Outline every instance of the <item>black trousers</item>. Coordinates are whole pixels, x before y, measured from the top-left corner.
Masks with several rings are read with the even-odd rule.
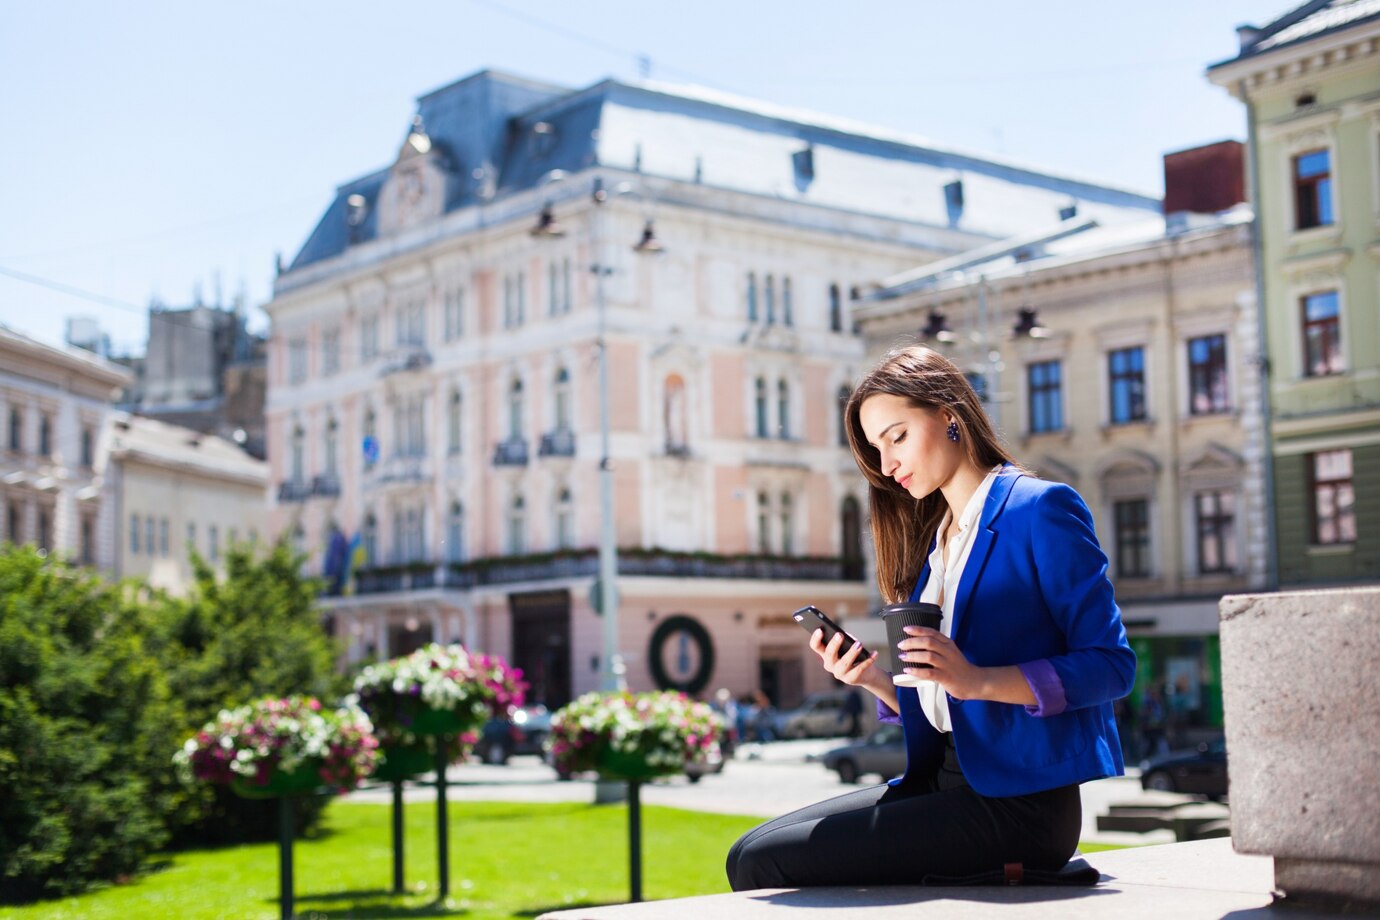
[[[1076,850],[1081,830],[1081,801],[1077,784],[1028,795],[998,798],[981,796],[970,788],[959,767],[950,734],[944,761],[932,778],[912,778],[900,787],[883,785],[857,790],[768,821],[743,835],[729,851],[725,868],[734,891],[753,889],[924,883],[927,876],[965,876],[1002,869],[1005,863],[1022,862],[1027,868],[1056,870],[1066,864]]]

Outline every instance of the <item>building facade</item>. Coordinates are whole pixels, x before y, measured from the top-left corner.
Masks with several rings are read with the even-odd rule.
[[[268,481],[266,462],[251,457],[232,442],[183,427],[120,412],[110,420],[106,472],[119,516],[113,568],[117,575],[137,577],[152,586],[177,594],[185,593],[194,581],[191,553],[195,552],[215,568],[232,545],[257,542],[265,531]]]
[[[17,544],[30,543],[47,552],[55,552],[74,561],[110,571],[115,569],[115,515],[113,496],[105,468],[103,439],[116,396],[131,382],[131,375],[121,368],[88,352],[52,347],[0,327],[0,418],[4,425],[0,459],[0,539]]]
[[[1241,208],[1215,215],[1181,213],[1120,227],[1099,227],[1076,216],[1042,235],[1013,240],[984,257],[952,259],[893,278],[859,308],[857,316],[872,355],[901,343],[922,342],[940,349],[968,372],[1014,457],[1042,478],[1065,482],[1078,490],[1091,509],[1130,639],[1139,656],[1139,673],[1130,704],[1143,710],[1152,691],[1181,728],[1222,726],[1216,610],[1221,595],[1259,589],[1266,583],[1268,558],[1261,395],[1255,371],[1258,345],[1250,213]],[[1219,153],[1241,173],[1240,144]],[[1181,194],[1171,178],[1166,190]]]
[[[274,288],[267,424],[273,495],[270,530],[291,533],[335,582],[331,619],[355,658],[397,654],[428,640],[458,641],[511,657],[527,673],[535,698],[554,706],[599,684],[602,623],[590,599],[601,523],[599,343],[605,342],[610,382],[608,420],[618,552],[618,643],[632,688],[763,690],[782,706],[828,684],[789,613],[810,602],[843,619],[865,616],[872,604],[862,517],[865,494],[840,431],[840,399],[865,367],[850,309],[867,281],[989,242],[1051,218],[1075,201],[1111,222],[1145,214],[1157,201],[749,102],[648,84],[603,83],[573,92],[487,71],[420,98],[415,122],[392,166],[346,185]]]
[[[1208,77],[1247,106],[1253,167],[1253,198],[1259,218],[1260,274],[1268,365],[1275,543],[1273,584],[1288,585],[1369,582],[1380,576],[1380,432],[1380,246],[1376,242],[1380,216],[1380,9],[1367,1],[1306,3],[1262,28],[1241,27],[1239,56],[1209,68]]]

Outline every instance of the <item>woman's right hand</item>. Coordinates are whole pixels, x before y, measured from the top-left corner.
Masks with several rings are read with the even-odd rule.
[[[836,633],[827,645],[823,643],[823,629],[815,629],[811,635],[809,643],[811,649],[821,658],[824,668],[845,685],[870,688],[879,677],[890,683],[873,664],[878,653],[874,652],[867,656],[861,656],[862,644],[854,641],[846,653],[839,654],[845,638],[843,633]]]

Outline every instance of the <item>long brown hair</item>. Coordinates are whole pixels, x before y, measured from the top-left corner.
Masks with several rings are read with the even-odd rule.
[[[918,501],[881,470],[880,452],[868,443],[859,418],[862,403],[873,395],[888,394],[906,399],[913,407],[948,411],[957,423],[960,441],[972,463],[982,470],[1014,461],[1002,445],[968,379],[948,358],[926,346],[916,345],[893,350],[863,378],[851,394],[845,410],[847,436],[854,458],[869,484],[871,523],[880,592],[888,604],[908,599],[946,508],[944,497],[938,490]]]

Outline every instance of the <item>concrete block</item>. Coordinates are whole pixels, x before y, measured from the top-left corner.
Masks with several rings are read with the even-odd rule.
[[[1307,863],[1309,872],[1281,873],[1276,881],[1288,895],[1337,894],[1358,865],[1373,878],[1380,877],[1380,672],[1380,587],[1224,597],[1220,604],[1223,694],[1228,752],[1233,841],[1237,852],[1275,856],[1277,867]],[[1336,864],[1335,884],[1321,882],[1328,863]]]

